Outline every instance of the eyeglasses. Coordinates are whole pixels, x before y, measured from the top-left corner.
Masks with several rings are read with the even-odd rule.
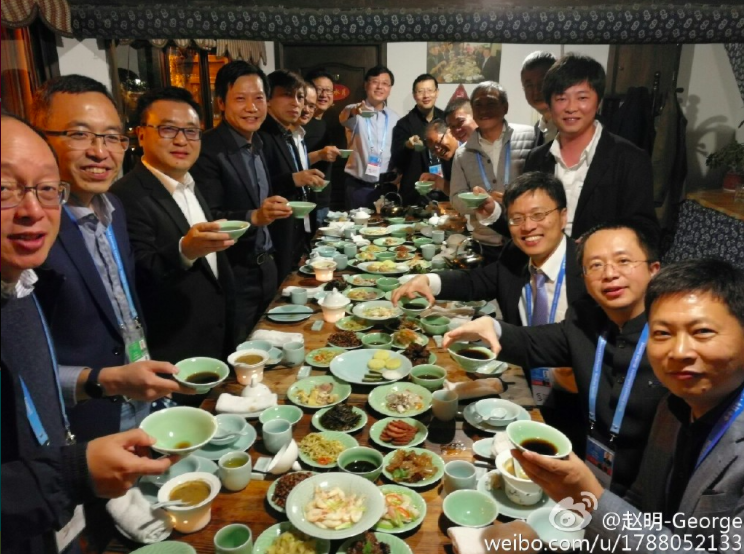
[[[43,130],[44,133],[51,136],[61,136],[67,138],[70,148],[77,150],[85,150],[93,145],[97,138],[101,138],[106,148],[113,151],[119,151],[128,149],[130,139],[126,135],[113,133],[99,134],[88,131],[72,130],[61,131]]]
[[[447,149],[443,144],[443,142],[446,136],[446,133],[443,133],[439,139],[434,145],[429,148],[437,154],[448,151],[447,150]]]
[[[155,125],[142,125],[142,127],[148,127],[157,129],[159,136],[166,139],[175,139],[180,132],[182,132],[187,140],[192,141],[200,141],[203,133],[201,129],[192,127],[188,128],[183,128],[167,125],[153,126]]]
[[[316,87],[316,91],[318,96],[322,96],[327,95],[333,96],[334,90],[333,88],[322,88]]]
[[[379,86],[385,88],[390,88],[392,87],[392,83],[383,81],[373,80],[369,80],[368,83],[373,86]]]
[[[643,263],[649,263],[649,260],[631,260],[626,258],[622,258],[613,262],[608,262],[596,261],[592,262],[588,265],[583,267],[583,271],[586,276],[596,279],[601,277],[604,273],[606,268],[609,266],[613,267],[616,271],[624,275],[628,275],[632,272],[634,268]]]
[[[434,94],[438,91],[435,89],[417,89],[414,94],[417,96],[421,96],[425,94]]]
[[[70,184],[66,182],[60,181],[42,182],[34,186],[24,186],[16,182],[8,181],[2,181],[0,184],[0,208],[4,210],[16,207],[21,204],[26,193],[33,190],[40,205],[46,208],[57,208],[66,203],[69,196],[70,188]]]
[[[508,219],[508,224],[511,226],[520,226],[528,219],[535,222],[539,222],[544,220],[549,214],[559,209],[557,206],[556,208],[543,212],[533,212],[524,216],[520,215],[516,215]]]

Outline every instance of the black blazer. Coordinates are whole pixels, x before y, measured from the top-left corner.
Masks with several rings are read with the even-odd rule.
[[[659,227],[654,207],[651,162],[648,155],[631,143],[603,129],[580,195],[574,216],[571,238],[578,238],[584,233],[600,223],[621,219],[634,219],[650,234],[653,239],[658,239]],[[554,174],[556,161],[550,150],[553,140],[529,152],[523,172],[538,171]]]
[[[263,151],[274,191],[290,201],[300,201],[304,200],[302,188],[294,186],[292,174],[302,170],[298,157],[305,153],[298,152],[292,142],[291,147],[297,159],[298,166],[289,150],[284,128],[271,116],[267,116],[258,133],[263,142]],[[307,250],[306,245],[310,237],[305,237],[304,225],[302,220],[292,217],[284,219],[275,220],[269,228],[276,253],[275,257],[280,284],[284,279],[297,264],[303,252]],[[308,201],[314,202],[314,193],[308,191],[307,196]],[[315,228],[314,222],[316,218],[313,211],[310,216],[311,225]]]
[[[440,272],[442,287],[439,297],[445,299],[469,301],[497,299],[504,321],[514,325],[522,325],[518,307],[523,288],[530,280],[528,267],[529,257],[510,240],[504,247],[501,255],[497,261],[470,271],[457,270]],[[586,290],[579,266],[576,259],[576,245],[569,238],[566,242],[566,269],[565,282],[567,299],[569,306],[579,299],[587,296]]]
[[[82,235],[77,225],[64,211],[61,215],[59,234],[44,264],[37,272],[39,280],[35,288],[36,295],[44,311],[55,345],[59,365],[82,366],[93,368],[119,366],[127,363],[124,343],[113,308],[102,279],[87,249]],[[107,399],[85,401],[68,410],[72,430],[81,441],[119,432],[121,404]],[[111,194],[106,194],[114,207],[112,226],[124,265],[125,272],[136,309],[141,314],[142,310],[137,293],[134,272],[134,257],[126,227],[126,216],[121,202]]]
[[[231,351],[235,343],[233,314],[234,292],[231,269],[224,253],[217,253],[218,279],[214,274],[205,257],[197,259],[189,269],[184,269],[179,250],[179,241],[188,231],[190,226],[178,205],[164,186],[143,164],[139,164],[112,187],[112,191],[122,200],[127,212],[127,224],[135,255],[137,287],[143,307],[143,314],[148,326],[148,344],[152,358],[174,363],[191,356],[206,356],[224,359]],[[208,206],[196,186],[196,196],[208,220],[213,220]]]

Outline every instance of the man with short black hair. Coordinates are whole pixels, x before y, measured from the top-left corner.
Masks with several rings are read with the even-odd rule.
[[[345,127],[348,146],[353,151],[345,167],[346,208],[373,207],[373,202],[381,195],[376,187],[380,182],[381,176],[392,169],[391,159],[392,132],[399,119],[398,115],[386,105],[394,82],[394,75],[386,66],[378,65],[368,70],[365,75],[364,86],[366,97],[362,102],[345,106],[339,116],[339,121]]]
[[[419,176],[419,181],[430,181],[434,183],[434,189],[440,191],[443,196],[447,198],[449,194],[449,184],[451,177],[453,158],[459,146],[458,142],[451,132],[443,119],[435,119],[426,126],[424,133],[424,143],[433,156],[437,157],[441,163],[441,173],[431,173],[427,171],[423,173]]]
[[[189,171],[199,156],[202,135],[198,105],[187,90],[177,87],[149,90],[138,99],[136,113],[138,142],[144,153],[139,164],[111,188],[125,206],[129,234],[134,251],[137,283],[149,332],[150,346],[154,356],[174,362],[197,356],[225,359],[234,349],[236,342],[233,311],[234,299],[232,271],[223,251],[235,243],[228,235],[219,231],[220,225],[213,221],[208,207]]]
[[[425,147],[423,139],[426,125],[434,119],[444,117],[444,112],[435,106],[438,95],[438,84],[436,78],[429,74],[421,74],[413,81],[412,92],[415,105],[406,116],[399,119],[393,130],[392,141],[392,150],[390,166],[402,175],[399,184],[399,191],[404,205],[410,205],[418,202],[421,197],[414,187],[415,182],[419,180],[422,173],[432,173],[443,176],[441,161]]]
[[[277,270],[273,257],[274,248],[268,227],[274,220],[291,217],[292,212],[285,198],[274,193],[262,152],[263,143],[257,132],[266,118],[269,83],[261,69],[244,61],[236,60],[225,65],[218,71],[215,82],[215,97],[224,117],[222,123],[216,128],[204,133],[200,155],[190,172],[203,195],[213,216],[218,219],[250,221],[251,227],[226,253],[231,265],[236,285],[236,300],[235,304],[237,336],[242,340],[254,326],[273,298],[278,287]]]
[[[457,98],[450,101],[447,105],[444,111],[444,118],[453,136],[458,140],[461,145],[466,143],[472,133],[476,130],[478,126],[473,117],[472,107],[468,98]]]
[[[541,145],[554,139],[558,129],[552,121],[550,109],[543,95],[543,83],[545,74],[555,62],[555,57],[552,53],[543,51],[536,51],[528,55],[523,62],[520,76],[525,98],[530,106],[540,114],[540,119],[535,125],[535,140],[533,148]]]

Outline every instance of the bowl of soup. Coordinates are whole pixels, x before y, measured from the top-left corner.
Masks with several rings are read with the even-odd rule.
[[[250,385],[254,377],[259,382],[263,380],[263,371],[266,364],[269,359],[269,352],[255,348],[251,349],[239,350],[235,352],[228,357],[228,363],[234,367],[237,379],[240,384],[246,385]]]
[[[170,506],[165,508],[171,516],[175,529],[182,533],[192,533],[200,530],[207,526],[211,518],[211,508],[212,502],[219,492],[221,487],[220,481],[215,475],[205,472],[190,472],[178,476],[165,483],[158,492],[158,502],[181,500],[185,505],[177,506]]]
[[[184,406],[177,406],[154,412],[146,417],[140,425],[141,429],[157,440],[151,448],[156,451],[168,455],[177,455],[182,456],[192,453],[208,443],[213,437],[217,430],[217,422],[212,414],[199,408]]]
[[[217,359],[206,357],[194,357],[180,361],[174,365],[180,370],[174,377],[181,385],[195,389],[197,394],[203,394],[208,392],[212,388],[224,381],[229,374],[229,368],[225,363]]]
[[[482,367],[493,361],[496,357],[492,350],[484,346],[462,342],[457,342],[450,345],[448,351],[453,360],[466,372],[476,372]]]

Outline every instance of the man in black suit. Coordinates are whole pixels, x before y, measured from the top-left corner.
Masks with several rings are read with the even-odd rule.
[[[294,140],[292,129],[299,120],[304,103],[305,93],[304,82],[298,74],[284,70],[278,70],[271,73],[268,77],[270,88],[268,107],[269,115],[261,126],[259,133],[264,145],[263,152],[274,191],[291,201],[314,201],[314,193],[311,188],[321,188],[324,183],[324,174],[316,169],[308,168],[308,154],[303,142]],[[283,280],[297,264],[303,253],[309,251],[309,241],[316,226],[315,214],[309,214],[302,221],[295,218],[273,222],[270,227],[271,236],[275,247],[279,283]],[[304,136],[304,130],[300,127],[297,131],[300,139]]]
[[[235,347],[233,307],[234,303],[233,280],[229,262],[222,251],[236,243],[227,234],[219,232],[219,223],[212,222],[212,215],[189,171],[199,155],[202,135],[198,105],[187,90],[175,87],[149,91],[139,98],[135,117],[139,124],[136,132],[144,154],[136,167],[113,186],[112,191],[121,199],[126,211],[127,225],[134,252],[137,284],[149,333],[150,350],[155,356],[175,363],[188,357],[203,356],[224,359]]]
[[[568,202],[568,221],[566,233],[575,239],[599,223],[629,217],[638,221],[653,239],[658,236],[659,228],[654,208],[651,162],[647,154],[629,142],[606,131],[596,119],[597,111],[605,90],[605,70],[595,59],[578,54],[567,54],[552,66],[544,77],[543,94],[550,107],[552,119],[559,131],[556,139],[531,151],[525,162],[524,171],[541,171],[556,175],[563,182]]]
[[[499,81],[501,54],[501,50],[499,49],[496,55],[492,55],[491,48],[490,46],[485,46],[482,51],[483,53],[483,61],[481,65],[481,73],[484,77],[483,81]]]
[[[453,270],[418,276],[394,291],[392,301],[396,304],[401,297],[421,294],[433,302],[435,297],[446,299],[468,301],[497,299],[504,321],[520,326],[537,325],[562,321],[569,305],[586,297],[586,291],[576,259],[576,246],[563,232],[566,222],[566,200],[562,185],[558,179],[550,175],[534,172],[521,175],[506,188],[504,198],[512,240],[505,246],[500,257],[496,262],[468,271]],[[576,396],[567,390],[576,390],[571,371],[564,369],[547,372],[544,367],[532,370],[525,366],[526,378],[534,384],[533,392],[538,404],[546,403],[543,409],[545,419],[571,436],[575,427],[574,422],[581,414]]]
[[[191,172],[214,218],[249,221],[252,226],[226,253],[231,265],[236,286],[236,322],[238,339],[244,339],[275,295],[278,286],[276,266],[272,255],[274,248],[267,226],[276,219],[289,217],[292,213],[285,198],[274,194],[262,153],[262,141],[256,134],[266,117],[269,85],[265,75],[259,68],[244,61],[233,61],[220,68],[215,79],[215,95],[224,120],[219,126],[203,135],[201,153]]]
[[[543,51],[536,51],[528,55],[523,62],[520,76],[525,98],[530,106],[540,114],[540,119],[535,125],[535,137],[534,148],[554,139],[558,129],[553,122],[548,104],[543,94],[543,84],[545,75],[549,69],[555,62],[555,58],[552,53]]]

